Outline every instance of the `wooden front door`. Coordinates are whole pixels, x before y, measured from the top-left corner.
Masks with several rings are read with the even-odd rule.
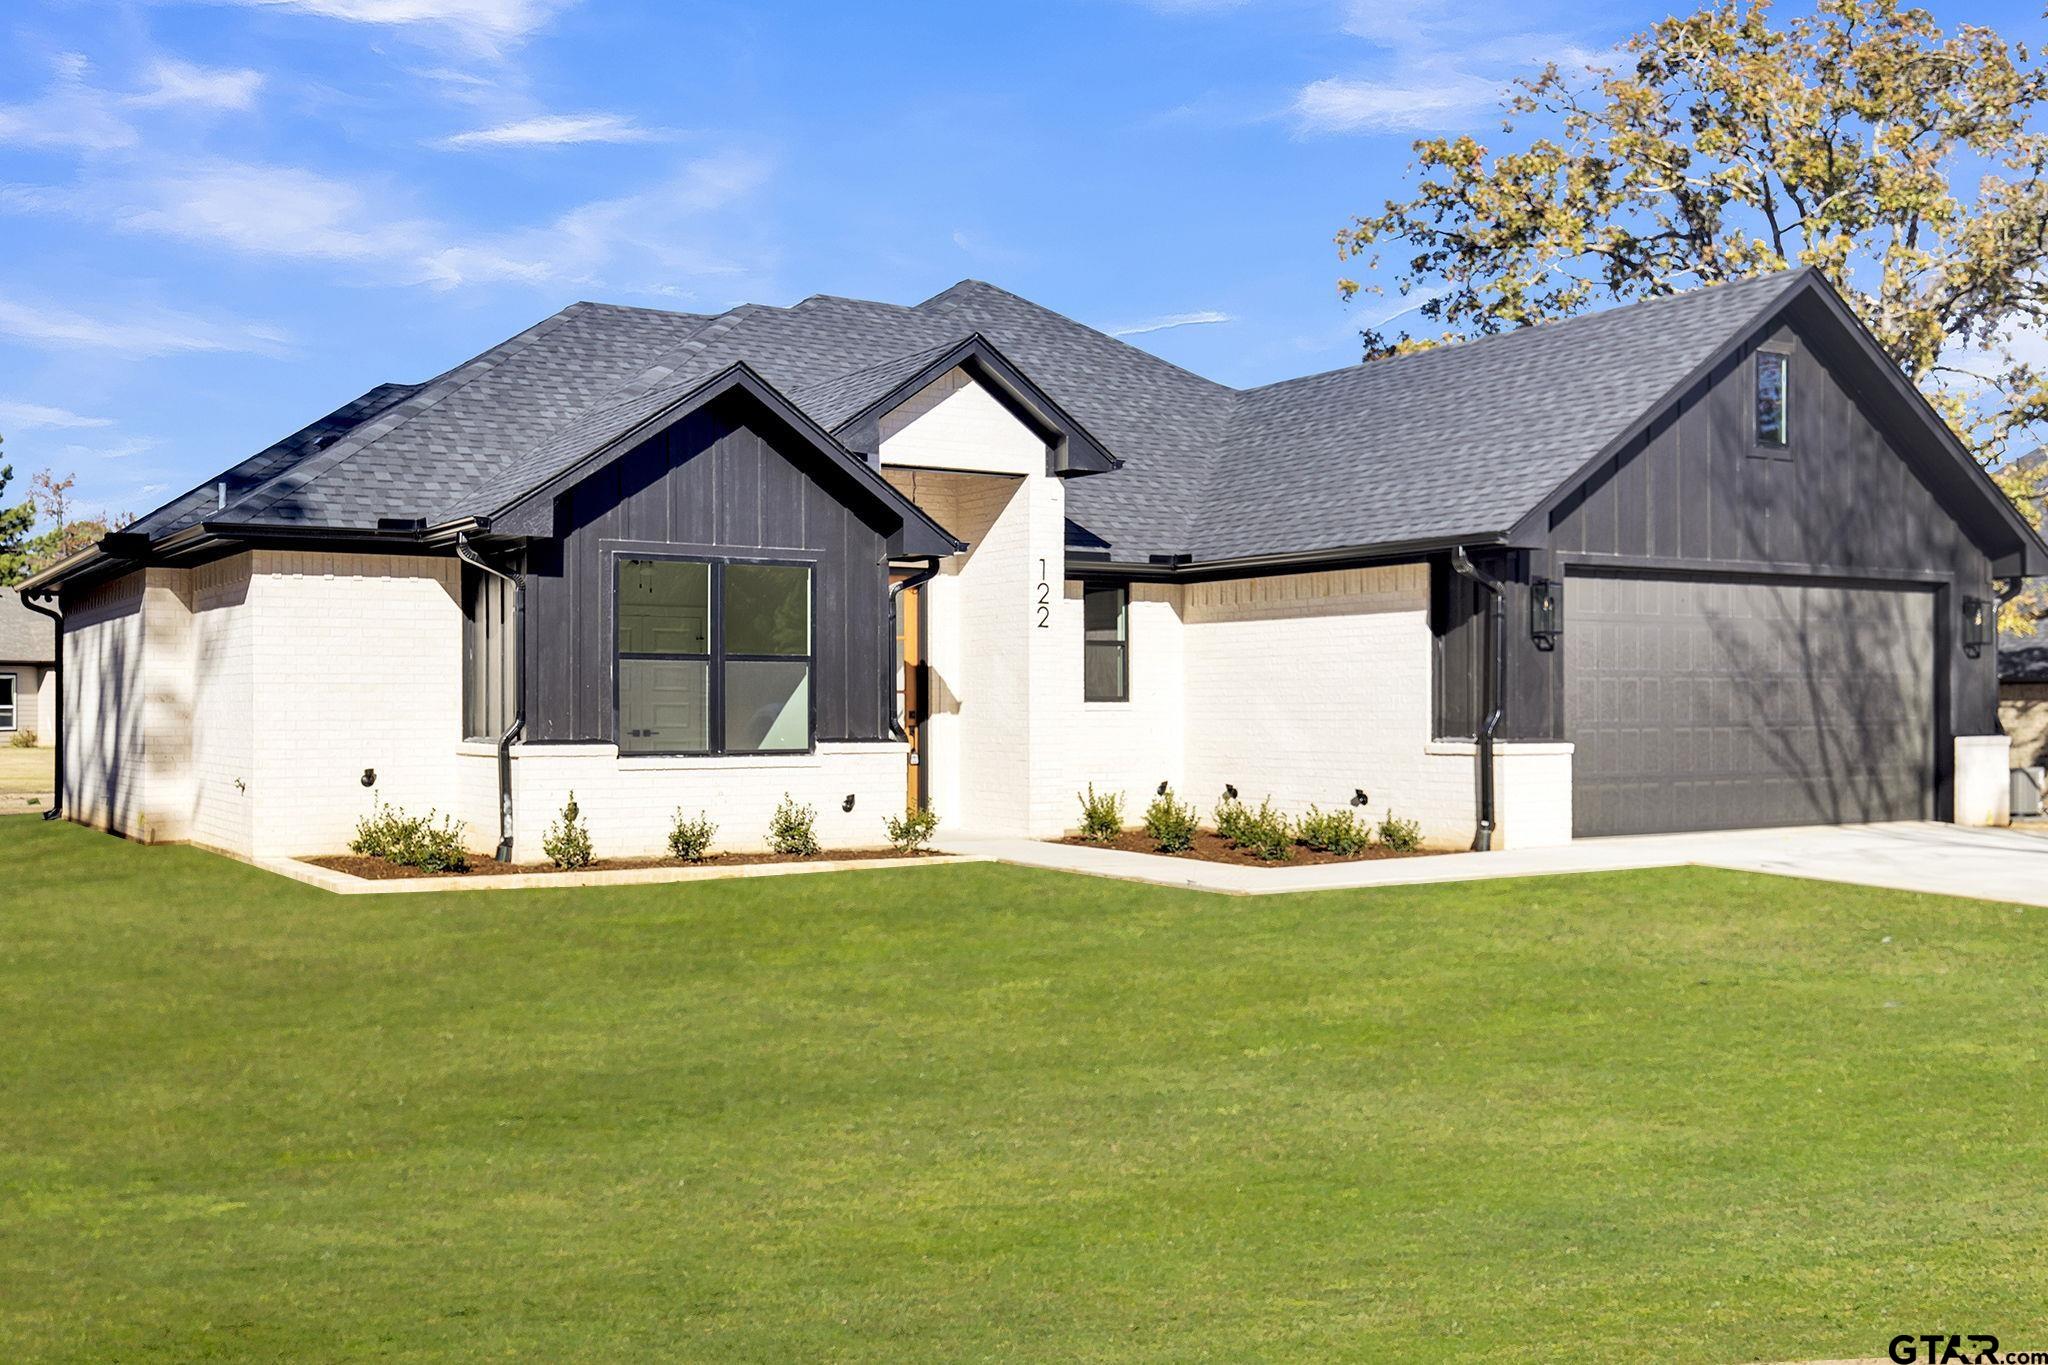
[[[924,725],[928,702],[928,673],[925,658],[925,589],[922,585],[902,590],[896,596],[897,716],[908,741],[906,780],[907,807],[920,810],[928,799],[925,779],[926,741]]]

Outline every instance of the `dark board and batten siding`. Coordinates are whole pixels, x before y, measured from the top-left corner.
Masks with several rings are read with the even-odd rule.
[[[1508,684],[1503,739],[1568,739],[1566,649],[1540,650],[1529,636],[1528,584],[1537,577],[1562,580],[1568,605],[1575,581],[1595,572],[1767,577],[1912,587],[1933,594],[1939,779],[1947,781],[1946,736],[1996,732],[1996,676],[1992,650],[1973,658],[1952,643],[1962,596],[1992,596],[1992,557],[1931,487],[1906,443],[1926,437],[1887,429],[1878,395],[1858,392],[1842,377],[1864,373],[1829,326],[1793,312],[1722,362],[1619,453],[1588,473],[1550,512],[1536,547],[1480,561],[1507,578]],[[1480,618],[1468,611],[1469,593],[1445,582],[1449,566],[1437,567],[1438,732],[1469,733],[1477,708],[1472,683]],[[1778,451],[1754,443],[1752,356],[1761,348],[1790,354],[1790,441]]]
[[[880,740],[889,737],[886,659],[888,596],[886,536],[841,472],[829,468],[795,435],[745,395],[732,395],[690,415],[583,480],[557,500],[555,540],[537,545],[529,561],[527,638],[529,690],[527,739],[540,743],[614,741],[613,564],[621,554],[695,551],[798,560],[814,564],[816,613],[813,686],[818,740]]]

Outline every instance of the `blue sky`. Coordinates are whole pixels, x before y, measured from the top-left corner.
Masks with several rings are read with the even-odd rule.
[[[85,507],[141,512],[380,381],[426,378],[580,297],[702,311],[828,292],[913,303],[966,276],[991,280],[1229,383],[1261,382],[1349,363],[1360,323],[1394,304],[1338,301],[1332,232],[1399,187],[1410,141],[1429,132],[1493,129],[1492,94],[1514,73],[1599,51],[1669,8],[1528,2],[1510,9],[1412,0],[850,6],[579,0],[232,0],[114,4],[13,0],[0,24],[0,455],[17,470],[76,470]],[[2039,14],[2018,6],[1940,11],[2036,38]]]

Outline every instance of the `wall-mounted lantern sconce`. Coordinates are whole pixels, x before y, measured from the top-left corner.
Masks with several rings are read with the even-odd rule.
[[[1991,606],[1986,600],[1967,596],[1962,603],[1962,641],[1966,654],[1972,658],[1978,657],[1983,648],[1990,642],[1992,614]]]
[[[1529,592],[1531,637],[1539,649],[1547,650],[1554,649],[1558,638],[1562,633],[1561,605],[1562,589],[1560,582],[1546,578],[1537,578],[1531,581]]]

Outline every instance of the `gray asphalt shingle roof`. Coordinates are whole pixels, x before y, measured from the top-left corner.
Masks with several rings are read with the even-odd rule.
[[[1107,542],[1119,563],[1172,553],[1214,560],[1503,532],[1776,302],[1801,276],[1786,272],[1458,345],[1246,390],[1220,385],[1002,289],[969,280],[911,307],[818,295],[788,308],[747,305],[715,317],[581,303],[422,386],[383,386],[230,471],[230,502],[218,521],[369,528],[380,518],[423,518],[429,525],[493,513],[742,361],[829,430],[974,333],[981,333],[1124,464],[1124,468],[1068,481],[1068,514],[1085,540]],[[154,535],[211,512],[215,480],[137,524]]]
[[[0,664],[46,664],[55,661],[54,622],[24,605],[18,592],[12,588],[0,588]]]

